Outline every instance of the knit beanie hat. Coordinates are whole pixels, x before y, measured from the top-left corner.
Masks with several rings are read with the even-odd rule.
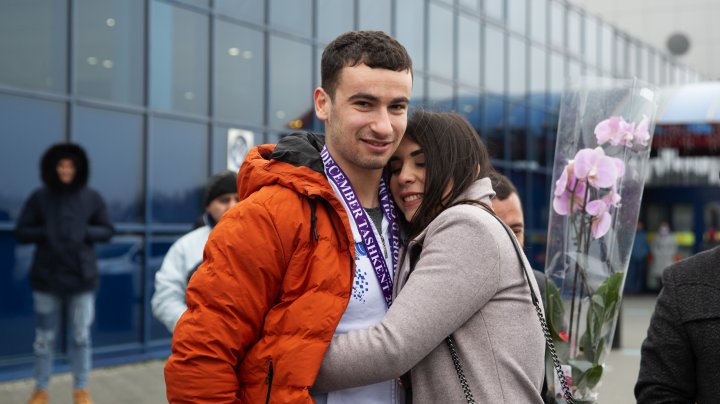
[[[224,194],[231,193],[237,193],[237,173],[230,171],[223,171],[225,172],[217,173],[209,178],[205,191],[204,200],[204,204],[206,207],[216,198]]]

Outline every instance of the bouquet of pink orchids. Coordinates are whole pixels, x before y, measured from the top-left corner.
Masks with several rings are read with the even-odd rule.
[[[587,236],[584,226],[589,225],[591,236],[597,239],[606,234],[611,224],[611,208],[618,208],[621,198],[617,191],[618,180],[625,174],[625,164],[622,159],[606,155],[604,149],[599,146],[593,149],[589,148],[581,149],[565,167],[555,185],[553,208],[559,215],[572,216],[574,225],[581,228],[576,234]],[[632,122],[628,123],[622,116],[614,116],[599,123],[594,130],[598,146],[608,142],[613,146],[621,145],[630,148],[636,146],[647,147],[650,136],[648,129],[649,118],[645,115],[637,126]],[[589,237],[585,243],[589,242]]]
[[[546,307],[547,320],[566,379],[572,387],[575,402],[596,402],[597,388],[602,376],[605,357],[610,348],[621,299],[621,292],[637,221],[652,135],[652,122],[656,107],[651,90],[634,80],[629,88],[621,86],[590,90],[586,86],[563,95],[555,158],[552,209],[549,226],[546,273],[548,277]],[[559,401],[559,380],[548,380],[551,394]],[[548,360],[547,374],[552,375],[552,362]]]

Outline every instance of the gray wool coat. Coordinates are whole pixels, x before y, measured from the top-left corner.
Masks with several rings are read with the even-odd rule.
[[[325,356],[313,390],[327,391],[374,383],[398,377],[411,370],[413,403],[462,403],[466,401],[445,340],[448,335],[453,335],[470,389],[478,403],[541,403],[540,391],[544,373],[544,338],[530,295],[530,290],[514,249],[513,242],[498,220],[478,206],[463,204],[445,210],[417,237],[407,247],[410,252],[417,243],[423,246],[411,275],[408,259],[404,260],[395,277],[394,300],[383,321],[372,328],[335,336]],[[489,204],[494,192],[487,178],[477,181],[459,200],[472,199]],[[539,296],[534,276],[530,274],[532,286]]]

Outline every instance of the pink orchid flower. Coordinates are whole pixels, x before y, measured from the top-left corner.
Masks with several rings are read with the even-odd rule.
[[[559,215],[568,215],[577,211],[581,210],[584,205],[584,200],[587,187],[585,181],[578,181],[573,172],[574,163],[572,159],[564,169],[560,177],[556,182],[555,187],[553,203],[553,208]]]
[[[610,206],[606,201],[601,199],[588,202],[585,211],[592,216],[591,233],[594,238],[598,239],[604,236],[610,228],[612,220],[611,216],[609,212]]]
[[[638,143],[643,146],[647,146],[650,138],[649,129],[649,118],[644,114],[642,119],[635,129],[634,133],[634,137],[637,142]]]
[[[601,145],[615,138],[617,134],[620,130],[620,124],[625,121],[621,117],[613,116],[597,124],[594,130],[596,137],[598,145]]]
[[[613,146],[622,145],[628,147],[632,147],[632,143],[634,139],[635,133],[635,123],[633,122],[629,123],[621,119],[620,127],[615,137],[610,142]]]
[[[588,183],[596,189],[603,188],[608,188],[614,185],[621,173],[624,173],[624,163],[620,160],[606,155],[601,147],[593,149],[586,148],[579,151],[576,155],[574,161],[574,172],[577,179],[582,180],[587,179]]]

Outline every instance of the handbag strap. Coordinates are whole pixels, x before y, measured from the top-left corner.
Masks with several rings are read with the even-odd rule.
[[[557,354],[553,340],[549,331],[545,317],[539,304],[539,300],[536,295],[529,277],[529,272],[522,257],[523,254],[520,248],[517,238],[512,231],[495,213],[488,205],[480,201],[471,201],[481,207],[498,220],[510,237],[522,269],[531,292],[531,299],[535,308],[546,342],[546,346],[552,358],[555,370],[561,385],[566,403],[570,404],[574,404],[574,399],[564,376]]]

